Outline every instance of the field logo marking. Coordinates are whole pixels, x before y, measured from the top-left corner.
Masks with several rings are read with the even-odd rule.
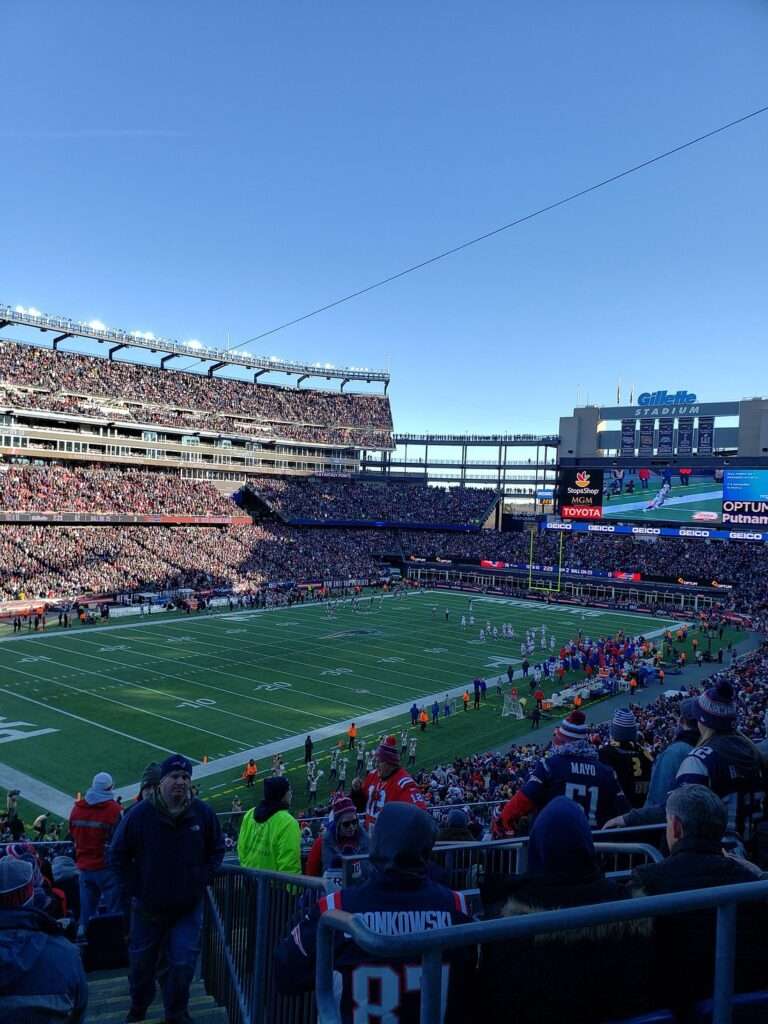
[[[377,663],[382,664],[395,664],[404,662],[404,658],[397,656],[389,656],[387,657],[382,657],[377,659]]]
[[[206,708],[214,705],[217,703],[215,700],[207,698],[199,698],[191,700],[183,701],[175,706],[180,709],[189,708],[193,709]]]
[[[275,681],[277,682],[259,684],[253,688],[256,691],[260,691],[273,692],[291,688],[292,684],[284,681]]]
[[[322,676],[335,676],[337,677],[345,675],[349,675],[353,674],[353,670],[348,668],[337,668],[333,669],[326,669],[321,671],[320,674]]]
[[[58,732],[59,730],[52,728],[35,729],[35,726],[31,723],[20,721],[15,721],[9,722],[4,717],[0,717],[0,744],[38,737],[47,734]],[[25,727],[34,731],[22,731],[20,727]]]

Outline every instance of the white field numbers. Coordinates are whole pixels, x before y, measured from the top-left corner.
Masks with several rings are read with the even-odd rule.
[[[353,1006],[353,1024],[398,1024],[401,1018],[400,1011],[403,997],[416,994],[421,990],[422,972],[421,964],[410,965],[364,964],[352,970],[351,983]],[[444,1020],[450,973],[450,965],[443,965],[441,975],[441,998],[440,1021]]]
[[[597,822],[597,810],[598,806],[599,790],[597,786],[588,786],[578,783],[568,783],[565,788],[565,796],[582,806],[587,815],[590,826],[596,826]]]

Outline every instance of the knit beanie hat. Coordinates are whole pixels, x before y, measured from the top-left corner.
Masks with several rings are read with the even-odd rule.
[[[399,766],[400,760],[396,736],[387,736],[377,749],[377,760],[394,766]]]
[[[183,771],[192,776],[192,764],[187,758],[180,754],[172,754],[161,763],[159,767],[159,777],[160,781],[168,775],[177,771]]]
[[[577,709],[571,712],[561,723],[555,731],[553,735],[553,743],[557,745],[580,741],[586,741],[588,737],[585,713]]]
[[[701,723],[717,732],[731,732],[735,725],[737,713],[735,694],[732,686],[727,681],[721,681],[698,697],[696,718]]]
[[[64,855],[59,855],[52,859],[51,866],[54,882],[64,881],[65,880],[78,877],[78,871],[72,857]]]
[[[352,800],[347,796],[341,796],[333,801],[331,808],[332,819],[337,820],[345,814],[352,814],[357,815],[357,810]]]
[[[679,712],[681,721],[694,722],[698,720],[698,699],[695,697],[689,697],[680,702]]]
[[[450,811],[445,822],[447,828],[461,828],[466,829],[469,825],[469,818],[465,811],[457,808]]]
[[[614,713],[610,725],[610,734],[612,739],[618,742],[634,742],[637,738],[637,719],[630,709],[618,708]]]
[[[150,786],[157,786],[161,780],[161,765],[157,762],[150,762],[145,768],[141,778],[140,789]]]
[[[264,779],[263,787],[265,800],[272,803],[276,803],[282,801],[290,789],[290,785],[287,779],[282,776],[272,776]]]
[[[5,856],[0,859],[0,908],[7,909],[14,909],[22,907],[33,899],[34,893],[33,868],[30,863],[13,857]]]

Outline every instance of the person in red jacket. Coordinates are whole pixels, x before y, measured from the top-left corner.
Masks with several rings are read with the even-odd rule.
[[[365,825],[369,830],[372,826],[385,803],[401,802],[411,803],[422,809],[426,809],[426,802],[420,789],[414,780],[400,764],[398,747],[396,737],[388,735],[377,749],[377,769],[366,776],[363,787],[366,797],[366,812]]]
[[[113,795],[113,780],[108,772],[99,772],[94,776],[92,784],[84,798],[76,801],[69,817],[69,828],[75,847],[76,863],[80,873],[80,918],[78,934],[84,936],[90,918],[95,915],[100,902],[104,903],[107,913],[117,913],[121,910],[120,889],[117,877],[108,862],[107,848],[121,817],[121,809]]]

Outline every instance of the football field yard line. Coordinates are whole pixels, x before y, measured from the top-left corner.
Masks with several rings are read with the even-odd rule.
[[[286,661],[290,666],[286,669],[279,669],[269,665],[261,665],[262,670],[306,680],[315,685],[320,681],[296,670],[296,662],[291,660],[291,656],[282,657],[271,653],[265,659],[277,661]],[[377,676],[372,677],[359,671],[359,681],[375,686],[380,680],[381,674],[385,672],[400,676],[411,677],[412,673],[407,671],[407,665],[395,668],[382,664],[376,666]],[[315,660],[320,659],[337,663],[339,660],[356,661],[362,656],[380,659],[380,653],[358,651],[346,653],[339,648],[331,655],[314,655]],[[423,687],[395,681],[387,681],[385,685],[409,691],[412,695],[417,696],[422,693]],[[212,647],[216,652],[226,651],[229,656],[232,652],[232,645],[225,643],[224,645],[211,641],[196,640],[192,642]],[[323,685],[330,685],[352,693],[354,688],[343,683],[332,681],[325,676],[321,681]],[[244,647],[254,647],[260,653],[264,642],[244,640],[238,637],[237,643]],[[242,666],[243,660],[223,655],[218,660]],[[464,678],[467,674],[462,670],[444,667],[444,671],[450,672]],[[315,699],[333,700],[331,698],[323,698],[317,694],[311,694],[297,689],[293,691],[310,695]],[[409,646],[394,636],[385,639],[398,641],[398,648]],[[309,649],[309,644],[300,648],[300,656],[304,657]],[[389,695],[371,690],[370,693],[385,699]],[[154,656],[159,660],[173,660],[158,656]],[[156,642],[143,640],[144,644]],[[417,656],[410,656],[411,662]],[[349,703],[340,699],[339,703]]]
[[[137,666],[138,671],[149,672],[170,679],[175,679],[184,686],[194,685],[208,689],[217,689],[221,692],[226,692],[209,684],[195,682],[186,675],[182,676],[175,673],[169,673],[143,665]],[[248,699],[264,704],[275,706],[295,713],[309,715],[319,721],[324,720],[330,722],[332,719],[263,698],[255,698],[245,694],[235,693],[241,699]],[[122,685],[150,689],[130,680],[110,676],[106,672],[102,674],[78,667],[74,670],[93,675],[100,675]],[[82,655],[104,663],[117,665],[123,669],[130,669],[134,667],[122,661],[100,657],[96,655],[80,651]],[[172,699],[187,699],[187,695],[183,694],[176,695],[157,690],[157,692]],[[231,678],[229,674],[213,667],[206,666],[204,670],[226,675]],[[51,643],[51,646],[55,650],[64,650]],[[269,727],[271,723],[259,722]],[[65,651],[69,656],[73,652]],[[260,721],[255,719],[248,719],[252,721]]]
[[[361,728],[388,721],[405,714],[414,696],[418,704],[461,693],[475,674],[485,677],[519,661],[519,640],[527,628],[545,623],[559,650],[564,641],[575,639],[578,629],[597,637],[622,626],[631,634],[657,635],[680,622],[631,612],[600,609],[585,619],[582,609],[547,605],[515,598],[470,596],[484,605],[474,609],[476,626],[461,631],[459,617],[468,614],[469,594],[438,591],[385,602],[381,612],[353,612],[347,603],[330,623],[321,604],[269,609],[282,615],[265,617],[263,609],[197,617],[146,619],[128,624],[14,637],[19,648],[7,648],[8,663],[35,651],[54,655],[34,673],[8,665],[11,676],[17,672],[22,693],[3,687],[0,692],[132,741],[170,753],[171,748],[23,694],[23,678],[33,680],[55,701],[57,693],[71,694],[77,708],[96,699],[117,707],[110,720],[119,723],[120,707],[168,724],[167,739],[154,728],[148,732],[179,750],[188,746],[178,729],[216,736],[226,744],[223,749],[208,748],[212,759],[203,771],[199,763],[206,746],[197,751],[195,777],[206,777],[242,764],[251,753],[301,751],[306,730],[319,742],[341,736],[352,718],[345,717],[348,709],[355,709],[354,719]],[[217,711],[249,724],[245,739],[233,739],[190,722],[149,710],[154,696],[167,701],[193,701],[192,690],[224,696],[223,707],[200,704],[188,714]],[[291,705],[244,692],[251,683],[246,674],[260,680],[307,681],[316,692],[291,687]],[[45,739],[49,751],[81,748],[88,771],[98,767],[88,762],[88,738],[73,729]],[[101,641],[94,634],[107,630],[134,630],[128,650],[115,657],[96,649]],[[131,745],[116,744],[114,770],[123,779],[139,775],[141,763]],[[129,703],[65,682],[79,674],[97,678],[108,686],[104,693],[130,687]],[[475,637],[488,618],[497,625],[510,620],[517,632],[515,640],[491,639],[481,646]],[[307,711],[309,701],[336,705],[335,718]],[[268,722],[241,713],[253,702],[268,710]],[[226,634],[234,613],[247,626],[246,634]],[[362,704],[342,699],[362,685],[369,687]],[[175,638],[188,659],[171,656],[167,641]],[[239,689],[198,681],[197,674],[220,679]],[[34,764],[22,746],[16,771]],[[341,666],[351,670],[350,677],[320,676]],[[66,785],[74,787],[76,776],[72,764],[66,764]],[[531,665],[548,656],[550,650],[538,650],[530,657]],[[91,759],[105,754],[93,737]],[[608,615],[621,619],[610,631],[604,627]],[[66,673],[63,682],[39,672]],[[188,640],[179,636],[179,630],[196,634]],[[23,641],[43,641],[43,647],[32,647]],[[310,727],[298,732],[302,715]],[[444,608],[451,610],[451,622],[445,623]],[[45,775],[55,781],[48,761]],[[388,662],[393,655],[402,656],[402,662]],[[178,672],[164,671],[170,661]],[[85,657],[93,668],[82,668]],[[331,647],[334,633],[342,634]],[[296,625],[284,625],[295,616]],[[132,796],[136,787],[124,787]]]
[[[159,669],[154,669],[150,666],[140,665],[136,667],[145,672],[152,672],[170,679],[177,679],[185,685],[202,686],[220,693],[228,693],[241,699],[252,700],[257,703],[265,703],[274,707],[286,708],[287,706],[271,700],[266,697],[256,697],[251,694],[228,689],[208,683],[200,683],[186,676],[180,676],[175,673],[163,672]],[[291,691],[316,700],[321,700],[361,711],[368,710],[349,701],[325,696],[321,693],[311,693],[307,690],[300,690],[292,687]],[[254,683],[258,683],[257,679],[250,679],[209,666],[203,666],[189,671],[218,672],[228,677],[242,679],[246,686],[250,686]],[[176,664],[176,659],[158,654],[146,654],[155,662]],[[242,665],[242,659],[222,657],[217,657],[218,662],[236,665]],[[124,662],[120,662],[115,658],[99,658],[99,660],[109,660],[114,665],[119,665],[125,668],[130,667]],[[230,650],[231,648],[214,644],[209,644],[217,650]],[[98,658],[98,654],[88,654],[85,656]],[[257,719],[250,719],[250,721],[260,721]],[[196,640],[190,642],[197,643],[201,642]],[[151,642],[143,640],[144,644]],[[262,721],[262,725],[269,724]],[[165,646],[161,643],[157,646]],[[296,711],[293,707],[290,711]]]
[[[114,698],[106,697],[95,691],[82,688],[52,678],[45,681],[54,686],[67,689],[86,697],[117,705],[138,713],[162,720],[191,730],[207,734],[231,743],[243,743],[243,741],[184,722]],[[13,668],[15,672],[41,680],[40,676],[18,668]],[[139,684],[112,679],[122,685],[131,686],[142,689],[150,689]],[[87,675],[95,675],[101,678],[105,677],[101,674],[81,667],[78,671]]]
[[[4,693],[11,697],[31,703],[54,713],[77,720],[83,723],[114,734],[131,741],[148,746],[156,750],[161,750],[167,754],[171,754],[177,751],[140,737],[134,736],[117,729],[54,706],[22,694],[0,687],[0,693]],[[199,763],[198,759],[189,755],[185,755],[195,763]]]
[[[254,747],[247,751],[217,759],[195,768],[194,777],[197,780],[235,768],[242,768],[244,760],[251,758],[258,760],[268,758],[277,753],[286,753],[303,748],[305,734],[301,733],[287,739],[282,739]],[[408,714],[411,705],[404,703],[372,712],[355,720],[360,729]],[[316,744],[330,738],[343,736],[350,720],[312,732],[313,738]],[[424,697],[424,706],[428,706],[435,700],[442,701],[444,696],[457,697],[464,691],[466,683],[445,692],[444,690]],[[644,634],[650,639],[663,635],[669,625],[663,625],[655,630]],[[503,682],[507,680],[506,672],[498,676],[487,678],[487,683],[492,687],[499,679]],[[136,791],[137,782],[119,791],[125,795]],[[515,679],[522,678],[522,673],[515,672]],[[691,623],[676,622],[676,625],[691,625]]]

